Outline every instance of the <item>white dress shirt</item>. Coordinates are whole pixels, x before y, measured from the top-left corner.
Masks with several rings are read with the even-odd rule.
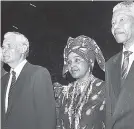
[[[124,55],[123,53],[126,51],[129,51],[133,52],[129,57],[129,62],[127,71],[127,75],[129,71],[134,60],[134,44],[127,50],[126,50],[124,46],[123,47],[122,60],[122,62],[121,67],[123,65]]]
[[[17,65],[18,66],[13,69],[11,67],[10,74],[10,75],[7,87],[5,99],[5,112],[7,112],[8,106],[8,97],[11,84],[12,78],[12,71],[15,71],[16,73],[16,81],[17,79],[20,74],[20,73],[27,61],[26,59],[24,60],[19,64]]]

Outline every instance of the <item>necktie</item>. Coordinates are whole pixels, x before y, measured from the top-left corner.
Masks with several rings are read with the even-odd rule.
[[[125,79],[127,75],[127,71],[129,63],[129,56],[133,53],[129,51],[126,51],[122,54],[124,54],[124,58],[122,68],[122,74],[121,72],[122,79]]]
[[[15,71],[12,71],[12,79],[10,88],[8,96],[8,106],[10,104],[11,100],[12,93],[14,89],[14,85],[16,81],[16,75]]]

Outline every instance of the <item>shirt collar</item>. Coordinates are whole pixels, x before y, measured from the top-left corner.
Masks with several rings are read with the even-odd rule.
[[[10,73],[13,71],[17,72],[16,73],[16,77],[17,79],[19,75],[24,66],[27,62],[26,58],[25,60],[24,60],[13,69],[11,67]]]
[[[126,49],[123,45],[123,52],[128,51],[129,51],[133,52],[134,55],[134,44],[127,50]]]

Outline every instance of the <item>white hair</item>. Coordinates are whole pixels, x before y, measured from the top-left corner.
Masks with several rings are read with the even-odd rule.
[[[113,9],[113,13],[117,12],[121,12],[132,16],[134,17],[134,2],[132,1],[127,1],[129,2],[125,1],[123,2],[121,2],[116,5]]]
[[[18,32],[7,32],[4,36],[4,38],[13,37],[15,36],[16,41],[17,41],[26,45],[29,47],[29,42],[27,38],[22,34]]]
[[[27,52],[26,50],[25,54],[27,58],[29,51],[29,42],[27,38],[22,34],[18,32],[7,32],[6,34],[5,32],[4,38],[13,37],[14,37],[16,41],[22,44],[27,46]]]

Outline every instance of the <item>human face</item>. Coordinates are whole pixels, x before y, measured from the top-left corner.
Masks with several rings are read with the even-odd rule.
[[[15,37],[10,36],[10,37],[5,38],[3,42],[3,48],[2,46],[3,54],[3,61],[6,63],[10,65],[11,64],[17,64],[15,63],[19,62],[20,59],[22,54],[21,54],[19,50],[21,49],[18,49],[20,44],[20,43],[17,42],[15,38]]]
[[[84,78],[84,77],[89,71],[89,64],[81,57],[77,54],[72,52],[68,55],[68,69],[73,78],[78,79]]]
[[[112,26],[111,30],[113,35],[118,43],[122,43],[125,44],[130,43],[134,41],[134,18],[131,16],[127,15],[123,13],[114,13],[112,19]]]

